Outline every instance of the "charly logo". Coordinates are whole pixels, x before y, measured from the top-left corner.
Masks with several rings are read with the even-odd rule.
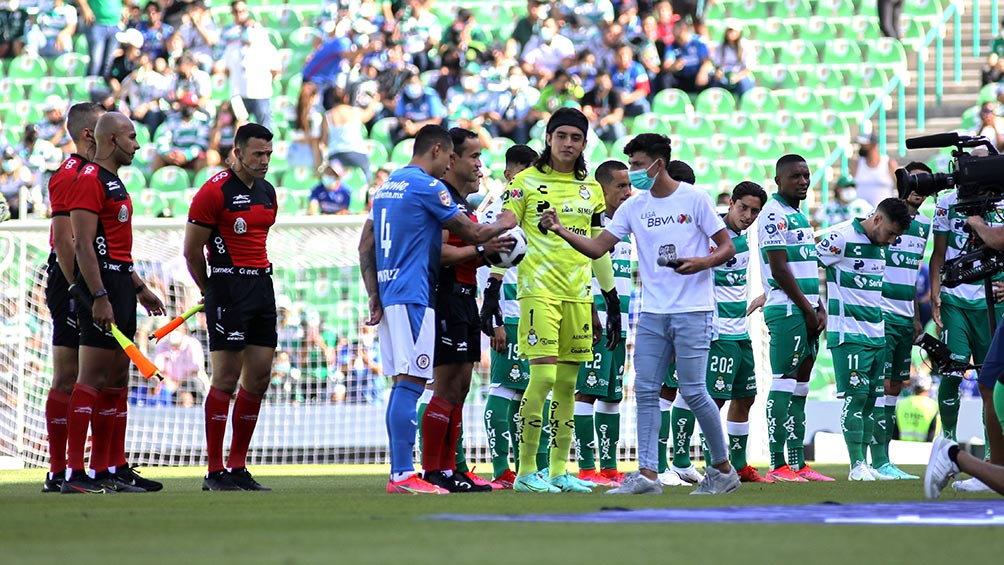
[[[247,223],[242,217],[238,217],[235,222],[233,229],[236,234],[241,235],[245,234],[247,231]]]

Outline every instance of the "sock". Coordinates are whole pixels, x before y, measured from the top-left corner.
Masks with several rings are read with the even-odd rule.
[[[785,426],[788,421],[791,398],[797,383],[791,379],[775,378],[768,396],[766,404],[767,429],[769,442],[770,460],[770,469],[773,470],[787,465],[784,455],[785,444],[788,433]]]
[[[576,459],[580,470],[595,470],[596,466],[594,452],[596,445],[594,430],[594,408],[592,403],[577,401],[574,404],[574,423]]]
[[[958,466],[958,462],[957,460],[960,449],[958,445],[953,445],[949,447],[947,454],[950,460]]]
[[[1002,428],[1004,428],[1004,382],[998,381],[994,387],[993,402],[996,414],[1000,420]]]
[[[526,390],[520,403],[519,413],[520,421],[519,462],[518,475],[527,475],[538,470],[537,452],[540,442],[543,423],[542,413],[544,409],[547,395],[554,386],[557,370],[556,364],[530,364],[530,379]]]
[[[98,392],[91,420],[91,432],[92,438],[90,462],[89,468],[96,473],[106,471],[109,466],[109,457],[111,453],[111,446],[116,416],[118,395],[119,388],[112,388],[106,387]]]
[[[537,470],[547,469],[549,464],[549,452],[552,435],[552,429],[550,423],[551,399],[547,398],[544,403],[541,417],[542,419],[541,435],[535,457],[536,465]]]
[[[746,456],[747,444],[749,432],[749,421],[739,422],[727,421],[726,425],[729,438],[730,452],[730,461],[732,466],[739,470],[745,468],[748,464]]]
[[[92,413],[99,394],[98,390],[87,385],[76,383],[70,399],[67,426],[67,468],[77,471],[85,471],[84,458],[84,448],[90,423],[92,419]]]
[[[701,445],[702,456],[706,466],[711,467],[711,456],[703,432],[700,432],[699,435],[700,447]]]
[[[493,479],[499,478],[509,467],[509,451],[511,438],[508,427],[507,416],[509,412],[511,403],[509,399],[489,394],[486,400],[484,416],[489,453],[493,470]]]
[[[208,464],[207,470],[210,474],[224,469],[223,458],[223,444],[230,406],[231,395],[215,387],[210,387],[205,404],[205,422]]]
[[[67,427],[71,396],[63,391],[54,388],[49,390],[45,406],[46,426],[49,446],[50,472],[57,473],[66,470]]]
[[[679,393],[672,408],[671,425],[673,444],[673,450],[672,465],[678,468],[688,468],[692,463],[689,454],[690,443],[695,429],[695,417]]]
[[[400,380],[392,388],[388,403],[385,421],[388,433],[391,461],[391,472],[397,474],[395,480],[401,480],[414,472],[413,455],[417,426],[416,404],[423,391],[423,386],[409,381]]]
[[[428,388],[424,390],[422,397],[420,397],[416,412],[417,432],[417,441],[420,454],[424,452],[423,426],[422,425],[429,402],[431,399],[431,392]]]
[[[876,397],[868,397],[862,409],[862,451],[865,457],[873,437],[875,426],[875,420],[874,418]],[[867,464],[867,456],[865,460]]]
[[[565,474],[571,446],[574,428],[574,392],[577,381],[579,364],[558,363],[551,405],[551,437],[549,461],[550,474],[552,478]]]
[[[519,468],[520,421],[519,414],[520,403],[522,398],[522,391],[519,394],[510,399],[507,409],[507,425],[509,433],[509,441],[511,444],[511,448],[515,469]]]
[[[455,443],[446,448],[450,433],[452,405],[439,397],[433,396],[424,411],[420,419],[415,420],[421,422],[421,463],[424,471],[442,470],[449,469],[453,465],[443,464],[444,458],[443,452],[447,450],[449,459],[453,460]]]
[[[117,389],[116,408],[116,412],[112,434],[108,462],[110,468],[124,467],[127,463],[125,447],[126,431],[128,420],[128,389],[124,387]]]
[[[896,428],[896,419],[895,412],[899,397],[895,395],[886,395],[884,404],[885,422],[886,425],[884,437],[885,441],[886,455],[888,460],[888,448],[895,430]]]
[[[945,437],[954,441],[956,440],[956,433],[960,403],[960,393],[959,388],[962,381],[962,377],[945,375],[941,377],[941,381],[938,390],[938,399],[939,409],[942,425],[942,432]]]
[[[598,447],[601,469],[617,470],[617,448],[620,436],[620,423],[619,402],[614,403],[598,401],[596,406],[595,423],[598,439]]]
[[[806,400],[809,390],[809,382],[804,383],[797,383],[789,405],[789,413],[790,429],[785,430],[789,433],[786,440],[788,455],[788,464],[795,472],[805,466],[804,451],[805,427],[805,408]]]
[[[450,416],[450,427],[446,445],[444,447],[442,456],[445,467],[447,469],[466,473],[469,469],[466,463],[466,456],[463,441],[463,404],[453,406]]]
[[[889,463],[888,452],[888,438],[890,430],[888,426],[887,415],[885,408],[886,396],[875,398],[875,405],[872,413],[873,425],[872,437],[869,446],[871,455],[872,465],[876,469],[888,463]]]
[[[661,422],[659,436],[658,470],[660,474],[666,472],[669,468],[669,464],[667,456],[667,450],[671,433],[672,423],[672,401],[664,398],[659,398],[661,417]]]
[[[231,444],[227,463],[227,467],[231,469],[238,469],[246,467],[246,459],[250,444],[256,425],[261,406],[263,395],[254,394],[240,387],[233,408],[231,420],[232,432]]]
[[[865,461],[864,445],[864,410],[869,401],[869,397],[865,395],[850,395],[844,397],[844,403],[841,414],[841,426],[850,459],[850,464],[852,468]]]

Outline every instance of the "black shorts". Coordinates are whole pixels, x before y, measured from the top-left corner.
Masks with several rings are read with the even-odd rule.
[[[104,287],[108,292],[108,298],[112,306],[116,325],[121,332],[130,340],[134,339],[137,327],[137,301],[135,287],[132,277],[132,265],[117,263],[121,270],[117,271],[101,269],[101,276]],[[105,331],[94,324],[91,309],[83,306],[76,309],[80,331],[79,345],[107,349],[116,349],[120,347],[110,332]],[[81,275],[77,274],[76,283],[80,288],[88,289]],[[89,289],[87,294],[94,294]]]
[[[246,345],[275,348],[278,342],[276,328],[277,318],[275,294],[272,279],[270,275],[271,269],[267,269],[267,273],[250,276],[212,272],[204,294],[210,351],[242,351]]]
[[[50,254],[46,270],[47,274],[47,282],[45,292],[45,299],[53,323],[52,346],[79,348],[80,338],[76,309],[76,301],[69,293],[69,285],[57,263],[55,254]]]
[[[436,345],[433,366],[479,362],[481,358],[481,338],[479,313],[475,297],[476,290],[473,285],[454,284],[448,289],[438,291],[435,308],[436,322]]]

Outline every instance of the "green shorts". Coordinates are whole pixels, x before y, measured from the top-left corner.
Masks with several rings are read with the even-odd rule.
[[[519,357],[518,334],[517,324],[506,324],[505,325],[506,337],[506,354],[501,354],[491,349],[491,383],[500,385],[506,388],[521,391],[525,390],[529,381],[529,365],[528,361]]]
[[[912,362],[912,353],[914,337],[914,328],[912,324],[889,323],[888,318],[885,323],[885,357],[883,374],[885,378],[895,382],[905,382],[909,380]]]
[[[559,362],[573,362],[578,363],[592,360],[592,303],[564,301],[535,296],[520,298],[520,318],[518,332],[521,354],[528,359],[535,359],[555,356]]]
[[[751,341],[747,339],[739,341],[733,340],[716,340],[711,343],[708,360],[707,381],[708,390],[712,398],[726,400],[755,397],[757,392],[754,359]]]
[[[670,388],[675,389],[679,388],[678,380],[676,376],[676,363],[674,359],[670,364],[667,370],[664,380],[664,385]]]
[[[943,302],[941,308],[941,318],[943,325],[940,339],[948,345],[952,359],[961,362],[969,362],[971,356],[976,364],[981,364],[986,356],[992,337],[989,327],[986,309],[964,309],[952,304]],[[1000,304],[995,309],[996,320],[1001,320],[1002,308]]]
[[[848,395],[865,395],[875,397],[884,395],[884,385],[883,372],[885,352],[884,347],[877,347],[854,343],[845,343],[831,348],[838,399]]]
[[[593,349],[593,360],[585,362],[580,366],[577,382],[577,392],[595,397],[599,400],[606,402],[617,402],[623,399],[623,378],[626,353],[626,341],[622,339],[613,352],[605,348],[606,338],[605,331],[600,341]]]
[[[765,310],[764,317],[770,336],[769,354],[772,374],[774,378],[794,375],[803,361],[809,358],[815,358],[818,351],[818,338],[809,341],[804,315],[797,310],[789,316],[782,307],[770,313]]]

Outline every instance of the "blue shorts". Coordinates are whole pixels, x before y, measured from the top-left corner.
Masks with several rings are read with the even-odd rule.
[[[992,389],[998,381],[1004,385],[1004,319],[998,321],[994,335],[981,369],[979,372],[978,381],[981,386]]]

